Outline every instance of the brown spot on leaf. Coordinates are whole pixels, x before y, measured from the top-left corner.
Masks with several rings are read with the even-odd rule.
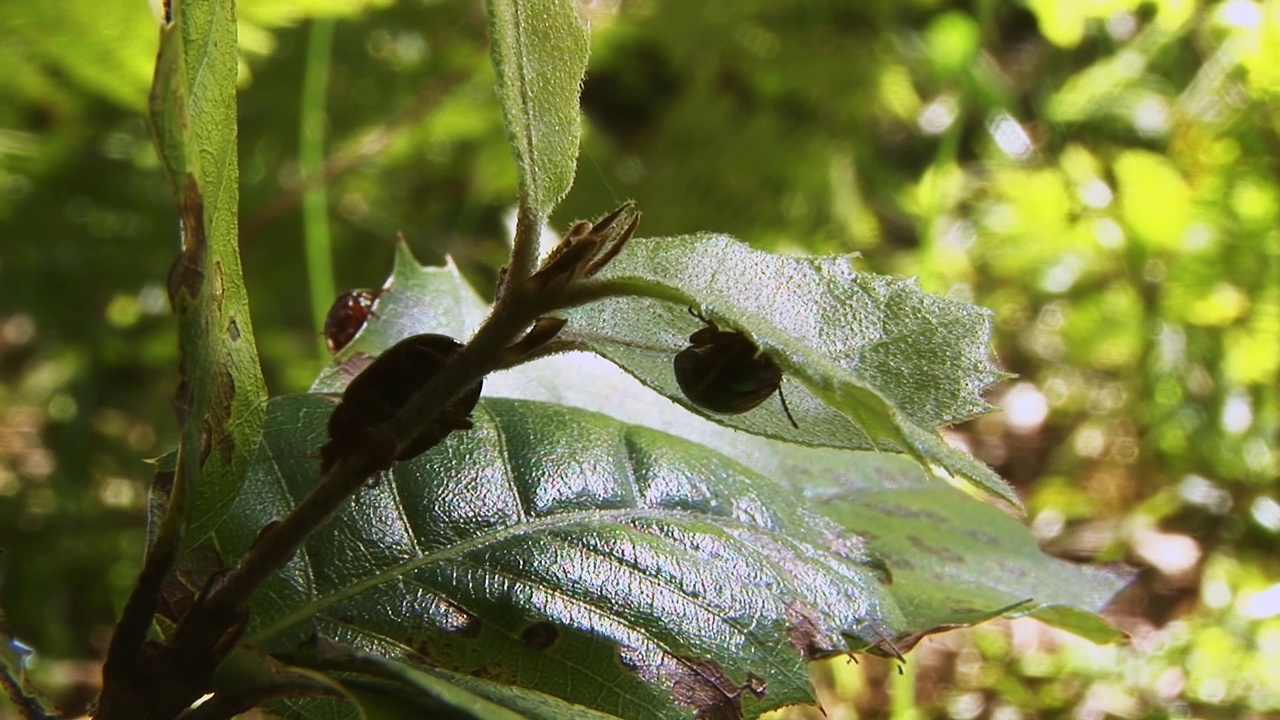
[[[712,718],[716,720],[737,720],[743,718],[741,703],[742,686],[735,685],[725,675],[719,664],[709,660],[695,663],[689,660],[678,660],[672,694],[678,705],[694,709],[696,718]]]
[[[203,201],[198,185],[193,174],[187,173],[179,209],[182,247],[179,256],[170,268],[167,285],[171,306],[179,312],[199,295],[204,279],[204,264],[207,247],[203,217]]]
[[[203,281],[203,272],[199,265],[192,262],[186,254],[180,253],[171,265],[168,274],[166,284],[171,309],[176,313],[183,314],[197,296]]]
[[[537,651],[545,651],[555,644],[559,637],[559,630],[552,622],[536,622],[522,631],[519,638],[522,643],[531,649]]]
[[[902,557],[893,557],[892,560],[893,567],[900,571],[909,572],[916,569],[916,564],[910,560]]]
[[[964,534],[978,542],[990,545],[994,545],[999,542],[998,538],[988,533],[974,529],[966,529]]]
[[[206,414],[206,424],[211,420],[216,431],[213,436],[214,449],[218,453],[219,461],[225,465],[230,465],[235,452],[235,442],[230,430],[233,423],[233,411],[232,406],[236,391],[234,378],[228,365],[221,365],[212,376],[213,380],[209,395],[211,401]]]
[[[822,630],[822,623],[815,609],[798,601],[792,600],[786,605],[785,610],[790,625],[787,631],[788,638],[795,650],[805,659],[812,659],[830,656],[842,652]]]
[[[622,666],[646,681],[669,688],[672,697],[678,706],[693,710],[696,718],[711,720],[740,720],[744,717],[741,702],[742,693],[747,690],[757,697],[762,697],[766,690],[766,681],[753,673],[748,673],[743,684],[735,683],[715,661],[682,657],[660,650],[645,651],[632,647],[624,647],[619,650]]]
[[[925,523],[939,525],[949,525],[948,518],[936,512],[889,503],[873,503],[870,507],[880,514],[899,518],[915,520]]]
[[[859,564],[876,572],[881,582],[888,584],[892,584],[892,574],[890,568],[883,559],[868,548],[865,539],[860,534],[855,535],[841,529],[826,532],[823,537],[825,546],[828,551],[845,560]]]
[[[913,548],[947,562],[959,563],[964,561],[963,555],[951,549],[932,544],[916,535],[909,535],[908,539]]]

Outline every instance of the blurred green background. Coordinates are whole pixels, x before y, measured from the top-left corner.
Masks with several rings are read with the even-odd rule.
[[[1142,572],[1109,613],[1134,642],[1104,649],[1021,620],[929,638],[911,657],[904,674],[879,661],[821,663],[814,668],[828,717],[1053,718],[1280,717],[1280,34],[1280,1],[986,0],[958,3],[923,0],[582,0],[596,32],[583,101],[587,130],[575,188],[554,218],[561,226],[635,197],[644,212],[643,235],[723,230],[763,247],[800,252],[861,252],[866,270],[917,276],[928,290],[992,308],[997,320],[996,354],[1016,377],[990,396],[1005,411],[947,431],[1019,487],[1036,533],[1048,551],[1071,559],[1131,563]],[[177,247],[177,220],[144,120],[158,24],[141,0],[0,1],[0,602],[16,635],[39,650],[34,672],[73,711],[96,693],[97,665],[140,559],[150,458],[174,446],[175,333],[162,284]],[[489,289],[502,261],[515,181],[488,66],[483,3],[457,0],[242,0],[241,247],[267,380],[272,393],[303,391],[322,362],[304,262],[299,144],[302,121],[324,119],[328,209],[337,289],[378,286],[388,272],[398,230],[427,262],[452,255],[481,289]],[[331,59],[324,117],[300,112],[310,44],[312,65]]]

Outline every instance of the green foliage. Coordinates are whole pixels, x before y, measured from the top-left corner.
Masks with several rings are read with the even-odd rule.
[[[751,714],[813,700],[804,661],[859,650],[898,658],[924,635],[987,619],[1033,601],[1046,610],[1061,603],[1043,596],[1000,606],[956,575],[958,593],[940,596],[938,582],[908,584],[899,601],[890,591],[894,567],[867,549],[861,522],[842,527],[796,503],[795,489],[678,438],[558,405],[491,400],[434,452],[402,454],[407,442],[429,426],[432,388],[476,385],[496,352],[541,313],[636,295],[716,308],[804,385],[797,411],[813,443],[909,450],[1017,503],[1007,486],[940,442],[932,427],[986,409],[976,394],[999,375],[986,358],[984,317],[916,293],[903,283],[851,273],[849,257],[797,262],[748,250],[726,238],[671,239],[623,247],[636,227],[630,208],[571,232],[532,275],[539,225],[567,186],[576,142],[576,73],[558,74],[560,26],[579,30],[572,6],[492,5],[497,82],[521,184],[516,237],[497,303],[469,343],[423,387],[385,388],[408,396],[368,427],[338,428],[331,401],[314,395],[277,398],[260,417],[261,382],[252,343],[241,343],[247,324],[235,239],[234,147],[229,4],[179,6],[163,31],[152,102],[157,144],[182,216],[183,250],[169,277],[169,294],[179,319],[182,380],[177,399],[183,438],[156,540],[109,649],[98,713],[106,717],[174,714],[212,687],[224,713],[274,697],[330,695],[328,688],[298,689],[288,664],[330,656],[308,646],[323,643],[487,677],[624,717]],[[565,340],[577,348],[650,346],[649,353],[605,352],[617,364],[655,385],[652,357],[672,335],[676,313],[621,307],[594,317],[579,308],[565,319],[586,333]],[[881,525],[877,534],[906,570],[950,562],[965,536],[934,520],[905,534]],[[979,533],[988,554],[1030,576],[1046,571],[1008,552],[1024,529],[1015,523]],[[152,618],[169,568],[188,588],[189,600],[166,593],[166,644],[144,646],[141,624]],[[243,642],[287,665],[278,681],[270,663],[224,663],[227,623],[245,623]],[[1119,587],[1105,578],[1077,610],[1070,584],[1048,589],[1083,619]],[[873,506],[888,517],[926,518],[938,512],[901,494]],[[326,459],[319,484],[308,452],[327,437],[354,452]],[[409,699],[431,689],[402,675],[387,690]],[[898,603],[919,610],[928,596],[927,624],[908,624]],[[391,465],[390,457],[405,460],[364,491],[357,482]],[[962,500],[949,511],[960,517],[983,506]],[[853,424],[833,433],[822,412]],[[168,689],[152,701],[141,696],[158,683]],[[689,272],[712,257],[718,272]],[[399,295],[410,289],[394,278],[385,285]],[[381,358],[363,370],[362,380],[384,367]],[[209,563],[232,569],[215,582]],[[340,403],[371,402],[346,391]],[[189,550],[176,556],[182,526]],[[263,439],[245,467],[260,425]],[[781,304],[756,300],[784,293]]]
[[[1272,3],[997,3],[943,11],[928,3],[654,3],[595,13],[581,169],[557,218],[593,215],[631,195],[645,211],[645,232],[666,237],[712,228],[769,248],[864,254],[860,268],[920,276],[920,287],[992,309],[1000,363],[1021,377],[985,398],[1011,411],[949,430],[1013,483],[1028,506],[1035,537],[1057,555],[1130,559],[1148,570],[1113,616],[1141,642],[1108,650],[1018,626],[1014,643],[1001,625],[920,647],[906,667],[922,711],[943,715],[993,714],[1009,706],[1048,718],[1092,712],[1225,716],[1274,711],[1274,560],[1280,517],[1275,498],[1280,330],[1275,111],[1280,23]],[[146,470],[134,458],[159,453],[177,441],[168,410],[177,364],[162,279],[173,258],[173,206],[139,114],[154,53],[154,22],[138,2],[44,11],[38,3],[0,10],[0,204],[0,433],[0,595],[17,634],[41,649],[36,679],[74,677],[56,660],[95,654],[87,639],[112,622],[136,573]],[[267,382],[275,391],[301,391],[315,379],[315,328],[307,323],[292,153],[304,29],[281,26],[314,13],[339,14],[329,108],[331,216],[340,286],[374,285],[385,273],[397,229],[434,261],[446,254],[483,289],[506,254],[500,220],[518,191],[486,52],[484,15],[476,3],[240,3],[242,247]],[[794,462],[767,439],[726,430],[680,409],[611,368],[570,353],[489,377],[487,393],[590,408],[704,443],[763,476],[822,487],[816,448]],[[391,717],[413,704],[380,692],[420,671],[406,666],[374,673],[363,656],[366,684],[342,689]],[[875,661],[839,670],[826,703],[852,702],[877,715]],[[458,296],[433,306],[463,338],[482,321],[486,304],[452,272]],[[362,339],[370,348],[423,319],[392,291]],[[510,689],[433,670],[434,683],[487,698]],[[666,349],[679,347],[697,325],[676,302],[671,310]],[[827,514],[847,513],[839,483],[807,497]],[[929,583],[900,567],[892,590]],[[998,574],[967,544],[975,576]],[[778,410],[773,399],[738,419],[745,423]],[[805,393],[789,362],[783,391]],[[941,508],[962,494],[931,484]],[[869,542],[875,554],[895,558],[893,542]],[[955,522],[998,521],[973,509]],[[1027,598],[991,594],[993,609]],[[1039,608],[1038,617],[1064,622],[1057,608]],[[1087,620],[1066,617],[1075,632],[1089,633]]]
[[[599,415],[548,404],[490,399],[475,411],[475,430],[454,435],[438,450],[397,466],[309,539],[301,559],[266,586],[253,611],[246,641],[287,657],[316,635],[394,657],[406,654],[430,665],[493,677],[628,717],[645,717],[665,706],[672,717],[682,716],[667,684],[684,663],[714,663],[736,688],[753,673],[768,681],[770,707],[809,699],[802,657],[786,634],[803,617],[814,649],[867,648],[903,634],[904,626],[887,587],[884,567],[834,524],[802,509],[775,483],[696,445]],[[322,441],[331,401],[308,394],[273,400],[259,454],[245,487],[212,540],[228,558],[246,550],[264,523],[287,512],[316,482],[314,463],[305,454]],[[551,634],[545,643],[532,639],[536,631]],[[602,659],[585,666],[582,657]]]
[[[238,174],[235,90],[236,66],[234,9],[229,3],[178,3],[168,26],[163,27],[151,103],[151,117],[161,161],[180,209],[182,248],[168,276],[168,294],[179,322],[179,359],[181,379],[174,399],[182,432],[174,498],[185,498],[190,484],[201,488],[189,516],[183,511],[172,514],[175,523],[187,516],[187,542],[198,541],[220,522],[221,510],[237,492],[260,432],[266,396],[253,333],[238,251]],[[166,537],[160,542],[178,542],[177,537]]]
[[[726,236],[705,235],[637,240],[599,276],[601,282],[623,289],[629,295],[583,306],[567,314],[571,324],[564,336],[578,347],[600,353],[663,394],[697,412],[707,413],[683,396],[671,373],[671,360],[700,324],[686,313],[694,305],[714,321],[745,332],[801,386],[788,385],[791,406],[799,427],[791,427],[779,404],[741,415],[713,416],[717,422],[746,431],[808,444],[906,452],[966,479],[1017,506],[1018,500],[1009,487],[989,470],[950,451],[931,431],[937,426],[967,419],[988,410],[979,393],[1001,376],[987,355],[988,318],[981,311],[919,292],[909,281],[855,272],[851,257],[790,258],[754,250]]]
[[[506,121],[508,136],[518,170],[521,208],[530,211],[530,221],[541,225],[572,184],[581,131],[577,99],[588,56],[588,33],[574,5],[556,0],[491,0],[489,4],[491,52],[497,77],[496,89]]]
[[[578,404],[556,390],[566,384],[587,385],[593,407],[630,419],[643,419],[720,448],[746,466],[693,443],[553,405],[484,401],[477,413],[477,430],[453,436],[437,451],[396,467],[335,521],[332,544],[310,543],[304,575],[282,577],[254,617],[268,626],[250,639],[284,651],[316,632],[384,652],[387,642],[427,656],[433,666],[465,670],[478,644],[490,669],[545,664],[589,651],[575,645],[531,656],[516,641],[537,620],[602,636],[626,647],[682,648],[695,657],[740,658],[747,666],[717,665],[739,687],[748,671],[770,682],[767,706],[810,700],[803,674],[786,682],[760,667],[799,669],[794,637],[739,636],[732,618],[751,617],[753,626],[795,627],[797,612],[820,634],[825,613],[842,606],[860,608],[852,624],[826,640],[807,638],[819,653],[896,639],[905,649],[932,631],[982,621],[1014,607],[1102,640],[1116,640],[1115,630],[1075,608],[1099,607],[1126,581],[1123,574],[1083,570],[1040,554],[1024,525],[929,476],[902,457],[818,449],[747,436],[705,440],[707,421],[676,410],[622,374],[601,373],[583,356],[543,360],[515,369],[496,393]],[[485,305],[452,268],[421,267],[403,250],[372,319],[315,383],[314,392],[339,391],[352,365],[407,336],[427,332],[468,335],[485,315]],[[316,481],[307,449],[321,443],[329,403],[304,396],[278,399],[249,481],[215,543],[231,555],[251,541],[265,518],[278,515]],[[586,695],[569,699],[631,717],[596,697],[632,683],[626,673],[600,687],[599,667],[583,678],[569,662],[539,689],[564,697],[565,687]],[[585,324],[575,309],[569,325],[606,333],[610,327],[680,337],[654,319],[685,314],[650,310],[645,321]],[[661,255],[637,239],[608,275],[627,277]],[[817,581],[833,567],[845,567],[842,582],[826,591],[799,585],[793,600],[785,600],[797,577]],[[676,522],[657,545],[645,532],[624,531],[632,516],[649,518],[638,527]],[[492,607],[463,590],[477,586],[506,588],[511,597]],[[742,552],[778,542],[809,544],[802,554]],[[441,607],[443,615],[406,618],[385,608]],[[643,697],[626,696],[616,707],[659,707],[650,688]],[[394,533],[370,525],[371,517],[402,516]],[[817,513],[788,520],[778,510],[804,507],[807,496]],[[616,548],[587,564],[572,548]],[[652,338],[645,344],[669,364],[681,341],[663,350]],[[623,577],[668,587],[628,593]],[[773,564],[786,557],[823,563],[801,570]],[[812,618],[795,601],[823,597]],[[658,591],[662,608],[686,608],[652,615],[648,609]],[[740,578],[759,577],[756,602]],[[692,293],[709,299],[732,282]],[[633,373],[647,365],[627,358],[619,363]],[[892,570],[893,584],[884,586],[876,567]],[[753,265],[766,270],[771,260],[760,252]],[[669,268],[685,266],[678,251],[669,257]],[[700,561],[663,562],[692,552]],[[780,656],[758,655],[768,647],[785,648]],[[624,533],[605,544],[605,528]],[[353,619],[330,626],[339,612]],[[298,608],[273,624],[282,608]],[[851,604],[841,594],[865,594]],[[496,571],[500,579],[472,578]],[[538,571],[545,560],[558,570]]]

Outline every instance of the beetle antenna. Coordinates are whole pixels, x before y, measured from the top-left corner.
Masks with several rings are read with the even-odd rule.
[[[707,325],[713,326],[716,324],[699,311],[690,306],[686,308],[690,315]]]
[[[778,385],[778,394],[782,407],[787,418],[795,429],[799,430],[799,426],[792,415],[786,402],[784,394],[782,390],[781,380]]]

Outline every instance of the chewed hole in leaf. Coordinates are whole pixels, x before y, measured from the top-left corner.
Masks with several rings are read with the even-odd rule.
[[[553,623],[545,622],[536,622],[523,630],[519,637],[521,643],[535,651],[542,651],[551,648],[559,638],[559,631]]]

